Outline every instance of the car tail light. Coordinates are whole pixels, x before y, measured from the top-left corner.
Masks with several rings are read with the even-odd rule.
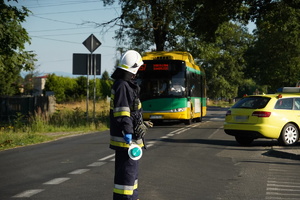
[[[252,113],[252,116],[263,117],[269,117],[271,114],[271,112],[260,111],[256,111]]]
[[[226,113],[226,117],[227,116],[231,115],[231,111],[229,109]]]

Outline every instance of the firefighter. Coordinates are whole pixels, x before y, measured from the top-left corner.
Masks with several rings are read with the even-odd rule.
[[[110,148],[115,150],[115,172],[114,181],[113,200],[138,200],[138,193],[137,189],[138,185],[138,160],[129,159],[128,151],[131,143],[134,143],[142,147],[144,146],[143,137],[146,132],[147,127],[145,125],[142,119],[141,103],[138,97],[139,95],[139,86],[134,81],[135,76],[139,68],[143,63],[141,56],[139,53],[133,50],[129,50],[122,55],[119,65],[111,76],[114,80],[111,93],[110,118]]]

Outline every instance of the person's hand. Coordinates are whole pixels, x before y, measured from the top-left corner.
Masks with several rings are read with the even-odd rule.
[[[153,123],[150,121],[144,121],[145,126],[148,128],[149,128],[153,127]]]
[[[129,143],[130,145],[132,138],[132,134],[130,133],[124,135],[124,139],[128,145]]]

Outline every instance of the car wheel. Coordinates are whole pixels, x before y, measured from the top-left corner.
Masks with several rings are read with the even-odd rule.
[[[246,146],[251,144],[253,142],[254,138],[249,137],[235,136],[236,141],[241,145],[246,145]]]
[[[297,127],[293,124],[291,123],[289,123],[285,125],[282,130],[281,133],[280,138],[279,136],[278,141],[281,145],[286,145],[284,146],[290,145],[294,145],[299,139],[299,131]]]

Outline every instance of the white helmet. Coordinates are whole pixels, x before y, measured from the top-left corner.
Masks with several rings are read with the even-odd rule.
[[[137,52],[133,50],[128,50],[122,55],[119,66],[116,68],[120,68],[129,72],[133,74],[136,74],[140,66],[144,64],[143,63],[141,55]]]

